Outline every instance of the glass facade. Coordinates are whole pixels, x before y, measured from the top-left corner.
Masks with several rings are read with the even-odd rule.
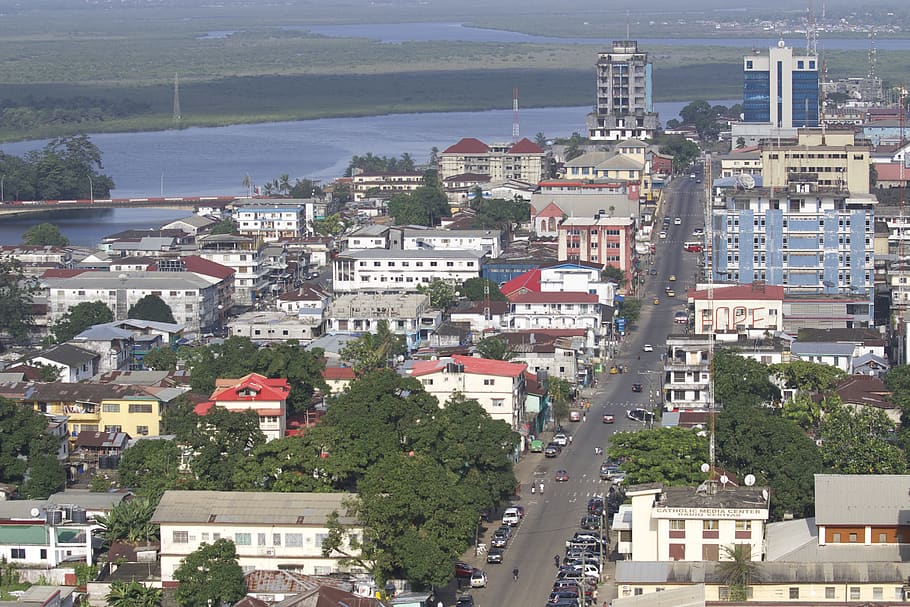
[[[770,81],[768,72],[758,71],[745,71],[744,78],[743,110],[745,122],[770,122]]]
[[[813,71],[803,72],[795,71],[792,75],[792,105],[793,127],[819,127],[819,92],[818,73]]]

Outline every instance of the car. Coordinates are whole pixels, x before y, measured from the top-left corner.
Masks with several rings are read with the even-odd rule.
[[[525,510],[523,506],[519,505],[514,505],[509,508],[513,509],[518,512],[519,518],[521,520],[523,520],[525,514]]]
[[[513,507],[509,507],[503,512],[502,519],[502,525],[506,526],[513,527],[517,526],[520,522],[521,518],[521,514],[517,508]]]
[[[596,515],[591,514],[587,514],[582,516],[580,522],[580,528],[587,530],[599,529],[601,524],[601,517]],[[566,556],[570,558],[577,558],[574,556],[572,557]]]
[[[487,552],[486,562],[492,564],[502,564],[503,560],[504,553],[502,549],[498,547],[493,547]]]
[[[561,598],[554,601],[549,601],[546,603],[546,607],[579,607],[581,602],[576,598]]]
[[[503,548],[508,545],[509,537],[501,532],[499,529],[493,535],[490,541],[490,545],[493,547]]]
[[[455,564],[455,578],[466,579],[470,578],[474,568],[473,566],[467,563],[458,560]]]
[[[569,475],[567,471],[563,469],[558,469],[555,474],[555,482],[567,482],[569,479]]]
[[[699,184],[703,183],[702,182],[702,180],[700,179],[696,179],[696,183]]]
[[[567,590],[553,591],[548,598],[547,605],[553,605],[557,604],[561,600],[566,599],[577,600],[579,596],[576,590]]]
[[[675,297],[675,291],[671,289],[669,289],[666,291],[666,295],[669,297]]]
[[[594,551],[590,551],[582,548],[571,548],[566,550],[566,561],[570,561],[581,558],[582,559],[591,558],[596,559],[597,555]]]
[[[615,462],[609,461],[605,461],[600,468],[600,476],[601,480],[613,480],[620,472],[619,464]]]
[[[616,421],[615,420],[614,416],[611,414],[603,414],[602,418],[602,422],[605,424],[612,424]]]
[[[680,217],[675,217],[673,222],[675,226],[676,225],[681,225],[682,223],[682,221]]]
[[[482,588],[486,587],[487,583],[487,576],[485,572],[479,569],[475,569],[472,573],[470,580],[470,584],[471,588]]]
[[[475,607],[475,603],[472,596],[469,594],[464,594],[457,599],[455,607]]]
[[[656,276],[658,273],[656,268],[651,268],[649,271],[649,275],[654,276]]]
[[[603,498],[599,497],[594,497],[588,500],[587,507],[587,511],[589,514],[593,514],[597,516],[601,516],[604,510],[604,502]]]
[[[693,236],[703,236],[704,234],[704,229],[702,228],[695,228],[692,233]]]
[[[558,444],[550,442],[546,447],[544,451],[544,456],[547,458],[553,458],[558,456],[561,452],[561,448]]]
[[[633,383],[632,386],[632,391],[636,393],[639,393],[643,391],[643,387],[641,383]]]
[[[581,412],[576,410],[571,410],[569,416],[569,421],[573,422],[577,422],[581,421],[582,416]]]
[[[561,432],[554,435],[552,442],[562,447],[567,446],[569,441],[568,440],[568,436],[564,433]]]
[[[503,534],[507,537],[511,538],[512,534],[512,527],[507,525],[502,525],[496,529],[497,532],[501,532]]]
[[[637,408],[627,412],[627,418],[636,421],[643,423],[654,422],[654,414],[646,409],[641,408]]]
[[[666,230],[662,230],[659,234],[659,238],[661,239],[665,239],[668,237],[668,233]]]
[[[696,179],[696,175],[695,173],[691,173],[690,175],[690,179]]]
[[[643,349],[644,352],[652,352],[654,351],[653,346],[654,345],[648,344],[644,344],[642,349]]]
[[[676,281],[676,275],[671,274],[668,278],[668,281],[672,282]]]

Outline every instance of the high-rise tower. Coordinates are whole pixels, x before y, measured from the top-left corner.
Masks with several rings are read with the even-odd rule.
[[[651,139],[658,125],[658,115],[652,111],[652,67],[646,52],[640,52],[636,41],[630,40],[613,41],[611,50],[599,53],[597,64],[596,91],[596,111],[587,116],[586,124],[590,140],[617,141],[631,139]]]

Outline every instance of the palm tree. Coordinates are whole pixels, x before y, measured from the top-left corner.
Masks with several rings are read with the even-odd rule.
[[[135,544],[140,542],[158,539],[160,530],[151,520],[157,506],[158,499],[135,498],[118,504],[106,515],[100,515],[96,517],[96,521],[101,527],[99,535],[104,538],[107,542],[124,541]]]
[[[116,581],[112,583],[110,592],[106,595],[106,599],[108,607],[160,607],[162,598],[162,591],[159,589],[147,587],[136,581],[124,582],[120,581]]]
[[[730,588],[729,601],[744,601],[748,599],[748,590],[755,568],[751,556],[751,546],[747,544],[735,544],[732,549],[728,546],[722,546],[724,552],[729,559],[720,562],[718,566],[721,579]]]
[[[496,360],[509,361],[515,356],[515,352],[509,349],[508,343],[505,339],[497,337],[489,337],[483,339],[477,343],[476,348],[477,353],[481,355],[482,358]]]
[[[290,178],[288,174],[281,174],[277,181],[277,189],[281,194],[287,195],[290,191],[291,187],[290,182]]]
[[[553,404],[552,416],[557,425],[564,418],[568,415],[568,405],[572,392],[572,387],[570,383],[564,379],[556,377],[550,377],[548,380],[548,394]]]

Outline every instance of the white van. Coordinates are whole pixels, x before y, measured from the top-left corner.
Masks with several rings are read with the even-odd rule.
[[[509,508],[504,511],[502,518],[502,524],[507,525],[511,527],[517,526],[519,523],[521,518],[518,509],[514,508]]]

